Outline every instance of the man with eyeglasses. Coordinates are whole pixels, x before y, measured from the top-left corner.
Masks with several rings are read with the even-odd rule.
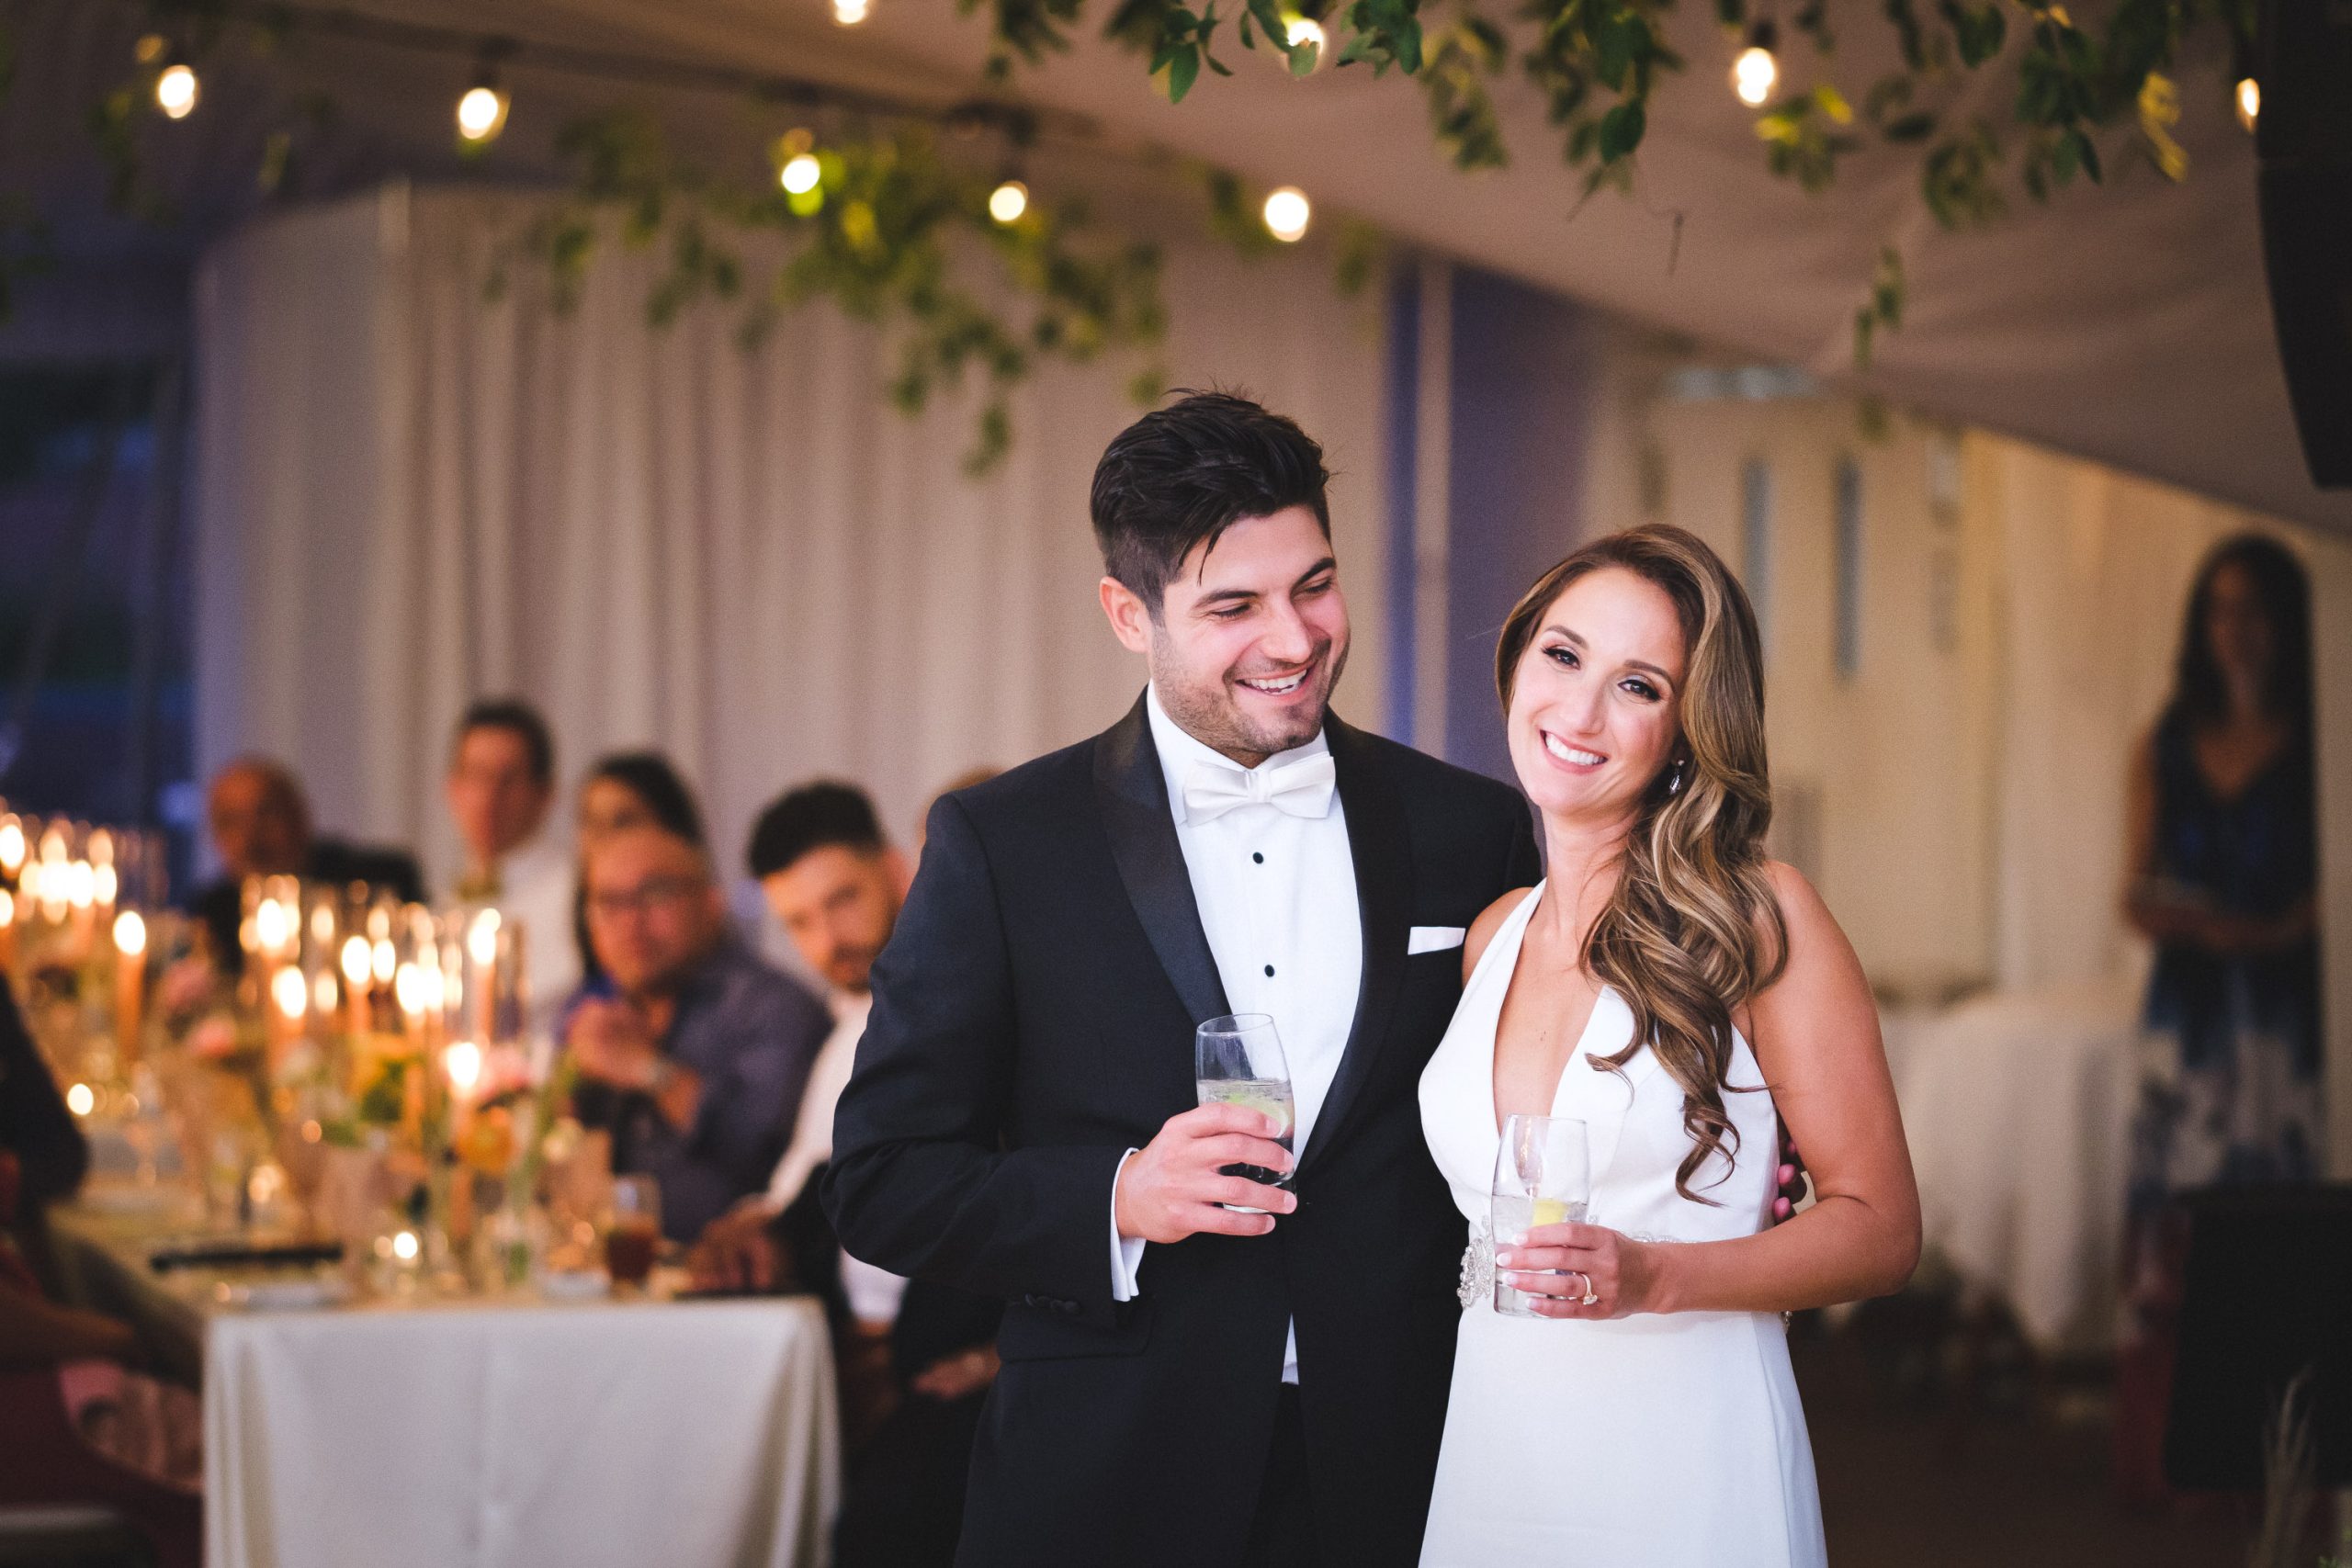
[[[731,931],[721,891],[704,850],[656,826],[626,828],[594,846],[582,874],[589,940],[607,978],[582,997],[565,1021],[564,1040],[581,1076],[575,1103],[583,1122],[610,1129],[616,1173],[651,1175],[661,1190],[662,1231],[672,1239],[689,1242],[738,1199],[763,1190],[786,1143],[813,1063],[832,1022],[823,1005],[795,982],[754,955]]]

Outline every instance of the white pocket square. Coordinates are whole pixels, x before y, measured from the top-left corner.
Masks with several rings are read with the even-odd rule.
[[[1417,926],[1409,928],[1408,956],[1458,948],[1464,944],[1466,935],[1466,928],[1454,927]]]

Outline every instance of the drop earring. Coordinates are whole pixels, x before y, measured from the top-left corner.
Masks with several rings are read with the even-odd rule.
[[[1669,797],[1679,795],[1683,786],[1686,762],[1681,759],[1678,759],[1673,765],[1673,769],[1668,780],[1667,791]]]

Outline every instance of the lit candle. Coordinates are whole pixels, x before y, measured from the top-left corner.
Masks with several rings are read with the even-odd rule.
[[[269,982],[270,1063],[273,1070],[277,1066],[285,1050],[300,1034],[310,1000],[310,986],[299,967],[287,964],[277,970]]]
[[[7,976],[13,975],[16,965],[17,932],[17,897],[5,887],[0,887],[0,984],[5,984]]]
[[[144,920],[137,911],[125,909],[114,919],[112,933],[116,950],[116,1037],[119,1064],[126,1070],[136,1063],[140,1055],[147,936]]]
[[[355,934],[344,942],[340,957],[349,1004],[347,1028],[355,1040],[367,1034],[369,1024],[369,984],[373,967],[369,944],[364,937]]]

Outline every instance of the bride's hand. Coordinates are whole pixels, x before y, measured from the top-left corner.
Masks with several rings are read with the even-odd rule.
[[[1655,1273],[1652,1247],[1602,1226],[1566,1223],[1531,1228],[1521,1244],[1500,1247],[1495,1256],[1499,1280],[1531,1297],[1534,1312],[1546,1317],[1611,1319],[1651,1310]]]

